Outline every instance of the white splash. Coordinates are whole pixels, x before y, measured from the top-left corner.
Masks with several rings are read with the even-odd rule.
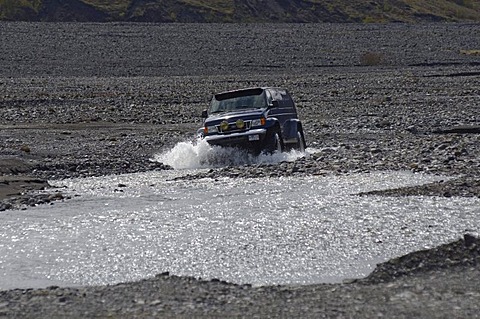
[[[228,166],[237,166],[249,164],[272,163],[278,163],[284,161],[293,161],[310,153],[308,149],[304,153],[294,150],[288,152],[268,154],[262,154],[255,156],[241,149],[215,146],[211,146],[204,140],[199,140],[192,142],[181,142],[176,144],[172,149],[154,156],[154,160],[169,165],[175,169],[191,169]]]

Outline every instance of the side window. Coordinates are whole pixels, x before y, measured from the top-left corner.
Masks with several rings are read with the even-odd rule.
[[[293,101],[289,93],[285,91],[284,91],[282,95],[283,107],[293,108]]]
[[[280,106],[283,106],[282,101],[283,98],[280,92],[276,90],[271,90],[272,98],[272,100],[278,101]]]
[[[267,101],[267,105],[271,106],[272,104],[273,99],[270,90],[265,90],[266,99]]]
[[[275,92],[277,95],[279,97],[275,99],[279,101],[280,108],[281,107],[287,109],[291,109],[291,111],[294,107],[293,101],[289,93],[285,90],[279,90]]]
[[[270,89],[271,99],[277,101],[278,101],[279,105],[280,108],[284,111],[296,113],[293,100],[289,93],[285,90],[279,89],[281,90],[273,89],[271,91]]]

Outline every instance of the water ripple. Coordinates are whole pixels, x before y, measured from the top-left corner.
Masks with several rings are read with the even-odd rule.
[[[382,172],[336,177],[309,176],[300,178],[230,179],[187,181],[170,182],[172,176],[186,172],[171,171],[61,181],[65,191],[82,195],[66,202],[19,211],[1,213],[2,232],[0,236],[0,288],[43,286],[52,284],[87,285],[108,284],[136,280],[167,271],[174,274],[258,285],[277,284],[303,284],[340,281],[345,278],[363,277],[373,269],[375,263],[416,250],[430,247],[458,238],[467,231],[476,233],[479,228],[480,199],[469,198],[355,196],[359,192],[428,183],[443,177],[397,172]]]

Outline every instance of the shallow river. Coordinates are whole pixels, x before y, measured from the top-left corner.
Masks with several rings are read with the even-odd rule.
[[[171,181],[173,177],[192,171],[178,170],[61,181],[56,184],[66,187],[64,193],[78,196],[65,202],[41,206],[22,211],[8,211],[0,214],[0,289],[65,285],[95,285],[137,280],[167,271],[173,274],[257,285],[338,282],[346,278],[364,277],[380,262],[416,250],[458,239],[466,232],[476,233],[479,228],[480,200],[463,198],[411,197],[402,198],[354,195],[360,192],[426,183],[443,178],[406,172],[378,172],[337,177],[311,177],[201,180],[193,181]]]

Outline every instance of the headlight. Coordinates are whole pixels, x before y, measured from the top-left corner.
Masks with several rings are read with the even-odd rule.
[[[220,129],[223,131],[227,131],[229,127],[229,123],[228,122],[224,120],[224,122],[223,120],[220,124]]]
[[[204,127],[204,134],[213,133],[217,133],[218,131],[217,127],[215,126],[208,126]]]
[[[238,119],[236,122],[236,127],[239,129],[243,129],[245,125],[244,121],[242,119]]]
[[[261,119],[256,119],[252,120],[252,124],[251,122],[252,127],[261,126],[265,125],[266,123],[266,119],[263,117],[259,118]]]

